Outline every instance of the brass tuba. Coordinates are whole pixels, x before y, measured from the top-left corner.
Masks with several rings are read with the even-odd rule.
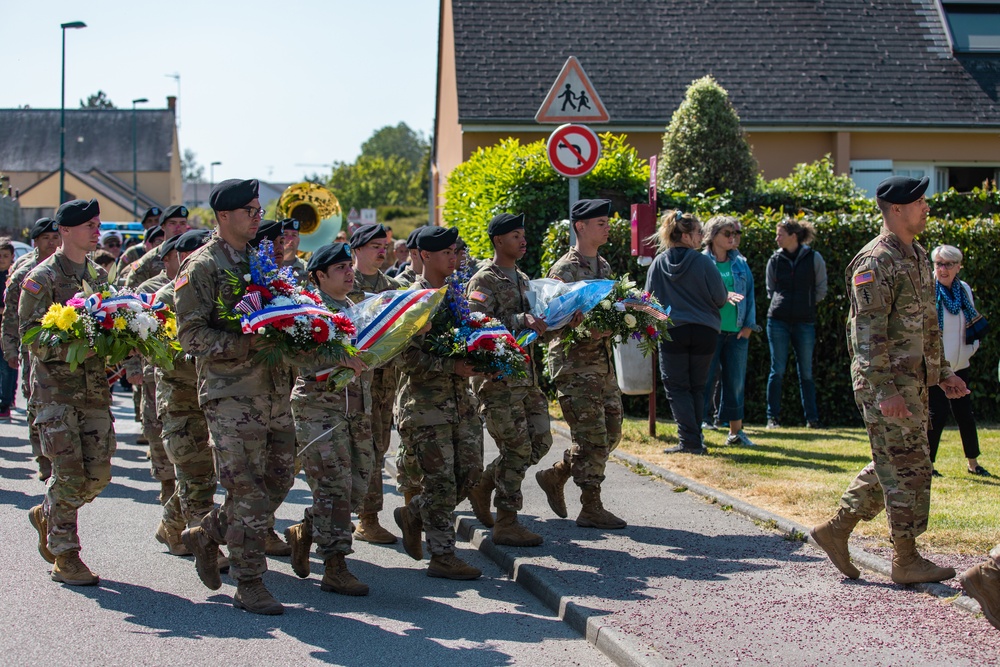
[[[313,252],[322,246],[333,242],[342,227],[343,217],[342,209],[335,195],[325,187],[311,182],[304,182],[290,185],[279,198],[276,209],[276,219],[292,218],[300,222],[300,251]]]

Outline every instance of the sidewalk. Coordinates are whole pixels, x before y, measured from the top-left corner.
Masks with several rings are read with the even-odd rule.
[[[803,665],[891,664],[994,665],[1000,652],[1000,635],[984,620],[954,606],[977,607],[970,599],[944,600],[892,583],[880,570],[886,562],[860,551],[856,557],[866,569],[858,582],[843,579],[821,551],[785,534],[806,533],[805,527],[781,520],[706,488],[703,492],[721,499],[714,503],[692,492],[699,486],[662,469],[653,471],[664,479],[635,474],[622,464],[626,454],[607,465],[604,504],[631,524],[623,532],[577,528],[573,520],[580,506],[573,482],[566,487],[570,519],[554,518],[529,469],[524,489],[523,523],[547,539],[539,548],[515,548],[493,545],[486,530],[473,518],[466,502],[459,509],[461,534],[617,663],[627,665],[708,665],[731,664]],[[568,435],[555,430],[553,448],[541,465],[551,465],[568,445]],[[486,458],[490,461],[497,451],[487,433]],[[952,581],[952,597],[960,593],[956,580]],[[754,522],[739,512],[759,517]],[[938,595],[948,587],[936,585]]]

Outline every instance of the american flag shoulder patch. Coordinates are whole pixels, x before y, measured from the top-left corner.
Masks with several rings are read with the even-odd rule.
[[[872,271],[865,271],[854,275],[853,281],[856,287],[874,282],[874,276]]]
[[[175,291],[180,289],[185,286],[188,282],[188,277],[186,273],[176,278],[174,286]]]
[[[481,302],[481,303],[485,303],[487,299],[487,295],[482,292],[478,291],[472,291],[469,295],[469,299]]]
[[[29,292],[29,293],[37,295],[41,291],[42,287],[39,283],[29,278],[25,280],[22,284],[22,290]]]

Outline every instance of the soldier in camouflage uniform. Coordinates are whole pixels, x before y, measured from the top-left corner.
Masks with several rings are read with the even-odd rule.
[[[305,285],[309,283],[309,275],[306,261],[297,256],[300,240],[300,222],[292,218],[287,218],[280,221],[282,225],[282,232],[284,247],[282,266],[292,267],[294,276],[298,284]]]
[[[602,507],[601,491],[607,459],[620,442],[623,409],[612,356],[611,340],[606,331],[591,331],[591,338],[567,350],[559,336],[551,337],[548,350],[548,362],[564,417],[571,428],[572,446],[552,468],[536,472],[536,479],[546,495],[551,508],[560,517],[567,517],[563,488],[570,475],[581,489],[582,508],[576,520],[578,526],[611,529],[625,528],[626,522]],[[608,241],[608,218],[611,206],[610,199],[579,200],[572,208],[571,220],[577,235],[576,245],[550,268],[548,277],[569,283],[582,280],[610,278],[610,265],[599,254],[599,247]],[[579,316],[570,326],[579,325]]]
[[[371,386],[372,400],[371,422],[375,445],[375,452],[369,490],[358,511],[360,524],[353,536],[357,539],[377,544],[392,544],[398,541],[396,537],[379,524],[379,514],[383,507],[383,486],[382,471],[391,436],[393,409],[397,386],[396,370],[391,365],[375,369]],[[350,245],[354,259],[355,277],[354,287],[348,297],[354,304],[363,301],[366,294],[373,294],[400,289],[400,285],[393,279],[384,275],[379,267],[384,263],[389,242],[385,227],[379,223],[360,226],[351,236]]]
[[[499,450],[499,456],[486,467],[480,482],[469,495],[477,517],[487,526],[492,526],[493,543],[514,546],[538,546],[543,541],[541,536],[531,532],[517,522],[517,513],[523,505],[521,486],[527,469],[542,459],[552,445],[547,400],[539,388],[533,364],[528,363],[527,378],[520,379],[476,377],[473,386],[481,402],[486,425]],[[540,335],[546,332],[545,321],[530,314],[528,277],[517,268],[516,261],[525,255],[527,244],[524,229],[524,215],[499,214],[492,219],[486,229],[496,252],[469,281],[467,288],[470,309],[497,319],[515,335],[529,327]],[[490,510],[491,495],[495,488],[497,515],[495,526]]]
[[[126,287],[134,288],[147,280],[160,273],[163,269],[163,263],[160,253],[150,250],[137,260],[123,268],[120,278]],[[188,230],[188,209],[180,204],[166,208],[161,215],[159,227],[162,231],[161,243],[165,240],[178,236]],[[150,243],[155,242],[155,238],[149,238]]]
[[[57,223],[48,217],[37,220],[31,229],[29,236],[35,246],[33,251],[25,255],[14,264],[8,278],[4,296],[5,304],[2,320],[2,346],[4,359],[11,368],[17,368],[19,361],[22,367],[21,380],[26,400],[26,418],[29,429],[29,441],[38,466],[40,480],[46,481],[51,473],[51,463],[42,453],[38,430],[35,424],[36,406],[30,395],[31,380],[30,372],[31,360],[29,347],[21,342],[19,327],[19,304],[21,292],[21,284],[27,276],[36,266],[54,253],[62,245]]]
[[[185,352],[196,358],[200,406],[204,410],[220,482],[226,491],[225,505],[210,512],[198,526],[183,531],[182,540],[195,556],[199,577],[212,591],[220,588],[217,544],[228,544],[232,578],[238,582],[233,605],[258,614],[282,614],[284,609],[264,586],[262,577],[267,568],[264,550],[270,517],[284,499],[293,482],[295,441],[290,405],[289,366],[284,363],[269,365],[256,360],[255,336],[242,333],[239,323],[231,317],[237,301],[230,282],[231,275],[240,279],[249,272],[248,244],[254,237],[263,211],[258,198],[258,181],[230,179],[217,185],[209,199],[217,219],[217,234],[186,260],[174,285],[179,340]]]
[[[403,533],[404,548],[412,558],[422,559],[421,531],[425,531],[427,547],[431,553],[427,576],[462,580],[478,578],[482,573],[455,556],[454,508],[478,482],[482,471],[482,427],[468,379],[477,374],[471,363],[463,359],[439,356],[432,351],[427,335],[417,335],[400,355],[402,375],[399,402],[399,431],[412,447],[423,472],[423,490],[407,504],[395,510],[394,516]],[[423,272],[414,285],[419,289],[440,288],[455,269],[455,242],[459,233],[453,228],[430,227],[419,235],[418,243],[424,262]],[[445,304],[434,315],[431,334],[454,327],[454,316]]]
[[[125,249],[120,256],[118,260],[118,266],[119,270],[123,269],[144,255],[151,247],[144,243],[140,242]],[[158,225],[160,216],[162,212],[161,208],[157,206],[151,206],[144,214],[141,222],[144,232]]]
[[[79,554],[81,547],[77,532],[77,515],[80,507],[96,498],[111,480],[111,458],[116,448],[110,404],[111,400],[105,372],[105,360],[91,354],[73,372],[65,361],[66,346],[41,347],[36,340],[32,345],[32,399],[38,408],[35,422],[40,432],[42,452],[52,463],[52,475],[48,482],[44,503],[29,510],[29,518],[39,537],[38,550],[45,560],[54,564],[51,574],[53,580],[72,585],[96,585],[100,579],[81,560]],[[107,274],[86,256],[96,248],[100,233],[99,205],[97,201],[74,200],[60,205],[55,218],[63,242],[62,247],[32,270],[23,282],[19,305],[19,329],[22,337],[32,328],[38,326],[51,305],[65,303],[81,290],[84,279],[93,285],[107,281]]]
[[[418,275],[422,274],[422,261],[416,245],[416,241],[418,234],[427,226],[422,226],[414,229],[409,235],[406,241],[406,246],[409,253],[409,261],[405,266],[402,271],[398,272],[394,279],[403,287],[407,287],[413,283]]]
[[[1000,543],[991,552],[988,560],[965,571],[959,578],[960,583],[967,594],[978,602],[986,619],[996,628],[1000,631]]]
[[[938,582],[955,576],[953,568],[940,568],[918,555],[914,539],[926,530],[929,512],[932,468],[927,437],[928,386],[938,384],[950,399],[969,394],[964,382],[953,372],[944,356],[935,303],[935,284],[927,252],[913,239],[924,230],[928,208],[924,194],[929,180],[894,176],[879,183],[875,198],[883,217],[883,231],[860,251],[848,265],[846,276],[851,305],[847,334],[852,359],[851,370],[856,401],[862,413],[871,444],[873,459],[858,475],[841,498],[839,514],[809,532],[842,573],[852,579],[861,576],[848,554],[848,537],[859,520],[870,520],[886,509],[894,550],[891,577],[896,583]]]
[[[320,589],[347,595],[366,595],[369,589],[348,570],[345,557],[352,552],[351,511],[359,506],[368,490],[374,447],[369,415],[371,407],[370,381],[372,374],[359,358],[350,357],[340,359],[314,358],[299,368],[291,400],[293,415],[307,481],[313,493],[313,504],[305,510],[303,522],[286,529],[285,533],[292,548],[292,568],[300,578],[309,576],[309,553],[312,542],[317,545],[317,554],[326,564]],[[354,274],[350,249],[345,243],[334,243],[320,248],[313,254],[308,265],[308,271],[325,305],[333,312],[341,311],[354,305],[346,296],[353,286]],[[336,366],[350,368],[358,377],[342,391],[335,390],[326,382],[326,374]]]

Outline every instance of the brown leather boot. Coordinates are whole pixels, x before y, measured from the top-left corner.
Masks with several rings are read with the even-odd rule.
[[[81,586],[98,585],[99,577],[88,568],[80,558],[79,551],[70,551],[56,556],[54,565],[51,574],[51,579],[68,585]]]
[[[199,577],[203,584],[211,590],[218,590],[222,584],[218,566],[219,546],[205,531],[200,525],[182,531],[181,536],[183,543],[191,552],[195,559],[196,569]]]
[[[371,543],[378,544],[392,544],[396,543],[398,538],[380,525],[377,513],[359,514],[360,524],[354,533],[354,538]]]
[[[281,615],[284,611],[283,606],[275,599],[264,585],[260,578],[247,581],[239,581],[233,600],[234,607],[245,610],[252,613],[264,615]]]
[[[577,526],[603,529],[621,529],[626,527],[627,523],[604,508],[601,499],[601,487],[587,487],[582,490],[581,500],[582,504],[581,510],[576,520]]]
[[[168,527],[162,519],[158,526],[154,536],[156,540],[167,547],[170,554],[177,556],[187,556],[191,555],[191,551],[185,546],[181,538],[181,531]]]
[[[495,482],[491,474],[483,474],[478,484],[471,489],[468,495],[471,506],[477,519],[485,526],[490,528],[494,527],[494,518],[490,508],[492,503],[492,496],[495,489]]]
[[[310,552],[312,543],[311,522],[305,521],[287,528],[284,532],[291,553],[290,562],[294,573],[301,578],[307,578],[310,573]]]
[[[172,479],[170,480],[165,480],[161,481],[161,488],[159,496],[159,503],[161,506],[165,505],[174,494],[176,487],[176,481]]]
[[[922,557],[916,550],[914,539],[908,539],[896,538],[893,544],[895,554],[892,560],[891,579],[898,584],[905,584],[939,582],[954,577],[956,573],[953,568],[943,568]]]
[[[959,581],[966,593],[979,603],[985,618],[996,628],[1000,631],[1000,568],[995,560],[991,559],[984,563],[971,567],[960,576]]]
[[[352,596],[363,596],[369,594],[369,587],[360,581],[348,570],[344,554],[338,554],[325,561],[325,570],[321,585],[321,590]]]
[[[417,491],[411,490],[405,490],[404,493],[404,504],[409,505],[411,500],[418,495]]]
[[[480,570],[466,563],[460,559],[453,553],[432,554],[427,572],[427,576],[431,577],[444,578],[456,580],[470,580],[479,578],[482,575]]]
[[[47,563],[55,563],[56,559],[55,555],[50,552],[47,545],[47,519],[42,505],[38,505],[29,509],[29,521],[32,526],[38,532],[38,552]]]
[[[411,509],[413,505],[405,505],[394,510],[394,518],[402,533],[404,550],[409,556],[415,560],[421,560],[423,556],[422,547],[422,522],[419,516]]]
[[[521,547],[529,547],[541,545],[543,541],[542,535],[533,533],[518,522],[516,512],[498,509],[496,523],[492,530],[491,537],[494,544]]]
[[[282,540],[277,534],[273,528],[270,528],[267,533],[265,541],[265,554],[269,556],[285,557],[290,556],[292,552],[291,547]]]
[[[842,574],[851,579],[857,579],[861,576],[858,568],[852,564],[849,549],[849,537],[860,519],[847,509],[841,508],[836,516],[826,522],[816,526],[810,530],[810,536],[817,545],[824,550],[832,562]]]
[[[550,468],[537,471],[535,476],[538,484],[545,494],[550,507],[557,516],[564,518],[568,517],[564,491],[564,486],[571,476],[569,466],[563,461],[559,461]]]

